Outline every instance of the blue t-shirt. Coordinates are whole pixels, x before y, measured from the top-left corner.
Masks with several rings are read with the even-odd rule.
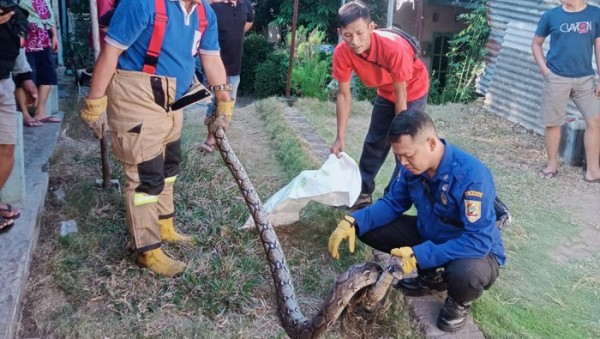
[[[443,266],[450,261],[465,258],[483,258],[492,252],[500,266],[505,264],[506,256],[500,231],[497,227],[494,206],[496,194],[492,174],[486,166],[473,156],[443,140],[446,146],[443,157],[433,178],[426,173],[415,175],[402,166],[387,195],[380,199],[371,206],[360,210],[352,214],[356,221],[359,235],[363,235],[369,231],[386,225],[398,218],[414,204],[417,211],[417,229],[424,242],[413,247],[414,252],[421,269]]]
[[[594,71],[592,67],[592,56],[594,47],[595,39],[600,38],[600,8],[588,4],[584,10],[577,12],[567,12],[560,6],[550,10],[543,14],[538,24],[535,35],[541,37],[546,37],[550,34],[550,48],[546,57],[548,68],[554,73],[561,76],[576,78],[586,76],[594,75]]]
[[[206,0],[202,0],[208,22],[205,32],[201,38],[198,29],[198,17],[196,5],[190,14],[186,14],[179,1],[175,0],[166,0],[167,21],[166,30],[156,69],[156,74],[176,78],[176,98],[182,97],[192,83],[195,67],[194,55],[198,53],[219,55],[218,32],[216,16]],[[136,71],[141,71],[154,26],[155,5],[153,0],[122,0],[117,7],[107,33],[106,42],[125,51],[119,58],[118,68],[123,70]]]

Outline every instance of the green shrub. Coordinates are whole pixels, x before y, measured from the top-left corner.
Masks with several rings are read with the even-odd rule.
[[[287,78],[287,70],[289,59],[289,57],[285,51],[281,50],[277,50],[268,56],[267,60],[259,64],[255,71],[254,92],[258,98],[265,98],[271,96],[284,95]]]
[[[449,64],[447,81],[444,88],[442,102],[467,102],[473,100],[478,95],[475,91],[475,83],[478,76],[482,73],[485,66],[485,58],[487,54],[487,50],[486,46],[491,29],[487,17],[487,0],[473,0],[469,5],[473,10],[472,12],[461,14],[458,19],[465,20],[468,25],[466,29],[455,35],[450,42],[450,51],[448,52]]]
[[[305,41],[298,43],[296,51],[292,76],[292,86],[296,94],[300,96],[313,97],[323,101],[327,100],[328,96],[327,84],[331,79],[331,61],[332,53],[328,54],[320,51],[320,48],[325,37],[325,33],[316,29],[307,36],[307,32],[302,26],[298,30],[298,38]]]
[[[353,98],[358,101],[364,100],[373,103],[377,94],[377,88],[370,88],[366,87],[358,77],[355,74],[352,81],[353,85]]]
[[[274,44],[268,41],[267,38],[261,35],[252,33],[245,38],[242,60],[241,81],[239,87],[240,94],[252,94],[254,91],[255,76],[258,65],[266,61],[269,55],[272,54],[274,48]]]
[[[440,81],[436,74],[435,69],[430,76],[430,85],[428,95],[428,104],[439,105],[445,103],[444,95],[448,92],[440,85]]]

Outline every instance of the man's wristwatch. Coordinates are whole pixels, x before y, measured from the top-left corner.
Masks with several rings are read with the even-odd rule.
[[[215,85],[209,86],[209,89],[214,92],[217,91],[232,91],[233,87],[231,83],[227,83],[225,84]]]

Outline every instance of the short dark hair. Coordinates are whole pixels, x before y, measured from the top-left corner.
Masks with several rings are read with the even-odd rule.
[[[395,117],[392,122],[388,134],[388,142],[393,143],[398,142],[402,135],[407,135],[413,138],[418,135],[422,130],[431,129],[435,132],[435,128],[433,121],[429,115],[422,111],[416,110],[407,110]]]
[[[367,22],[371,21],[370,13],[369,9],[365,4],[360,1],[352,1],[343,5],[338,11],[337,22],[339,28],[343,28],[356,20],[363,19]]]

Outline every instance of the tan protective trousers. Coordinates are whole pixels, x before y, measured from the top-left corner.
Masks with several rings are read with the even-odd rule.
[[[161,76],[156,76],[140,72],[117,70],[107,90],[108,101],[107,114],[114,157],[122,163],[125,176],[125,199],[128,229],[131,236],[133,245],[139,253],[159,248],[161,244],[159,223],[158,219],[172,217],[174,213],[173,196],[173,184],[178,173],[181,155],[180,148],[180,137],[183,120],[183,111],[168,112],[167,108],[175,98],[175,79]]]

